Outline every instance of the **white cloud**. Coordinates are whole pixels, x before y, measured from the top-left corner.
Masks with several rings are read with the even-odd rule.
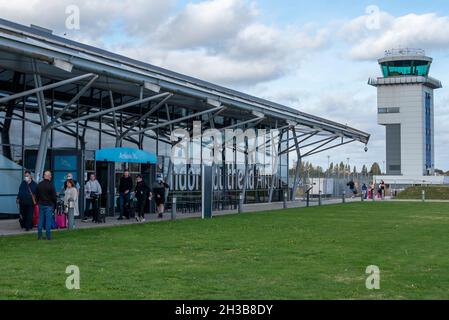
[[[281,27],[264,23],[261,18],[256,4],[248,0],[210,0],[189,4],[177,10],[173,0],[98,0],[82,1],[64,0],[56,1],[32,0],[28,1],[20,0],[13,2],[9,0],[0,0],[0,10],[5,18],[25,24],[35,24],[52,29],[58,34],[62,34],[71,39],[98,46],[176,71],[224,85],[239,87],[246,84],[255,84],[279,78],[288,73],[296,71],[304,59],[309,53],[325,46],[329,42],[328,30],[311,25]],[[65,8],[72,4],[79,6],[81,15],[81,30],[65,30]]]
[[[364,15],[360,16],[348,21],[344,22],[342,26],[337,30],[338,35],[345,41],[353,44],[364,40],[370,37],[381,36],[383,32],[387,30],[391,27],[393,23],[395,18],[388,13],[380,11],[377,18],[378,18],[377,24],[378,28],[370,24],[372,17],[369,15]]]
[[[329,39],[327,30],[318,28],[312,25],[279,27],[262,23],[256,5],[251,2],[239,0],[211,0],[188,5],[179,12],[172,16],[153,33],[147,34],[145,39],[146,43],[140,43],[136,45],[117,46],[110,48],[123,54],[183,73],[221,84],[236,87],[263,82],[279,78],[288,73],[296,71],[304,59],[309,53],[327,45]]]
[[[231,39],[243,28],[247,25],[252,22],[257,15],[257,11],[254,4],[239,0],[214,0],[195,3],[190,3],[178,14],[172,17],[159,28],[156,36],[160,44],[168,48],[186,48],[203,47],[207,45],[217,46],[224,41]]]
[[[315,50],[323,47],[328,44],[329,37],[329,33],[327,29],[321,29],[310,26],[302,26],[299,28],[291,26],[283,29],[265,25],[261,23],[254,23],[249,25],[238,33],[235,38],[229,49],[230,54],[241,59],[252,59],[255,57],[266,56],[273,59],[285,57],[286,53],[288,58],[296,54],[300,55],[306,52]]]
[[[351,57],[355,59],[369,60],[381,57],[385,50],[401,47],[407,47],[431,49],[438,49],[449,48],[449,34],[447,31],[449,28],[449,17],[445,16],[439,16],[434,13],[420,14],[409,14],[398,17],[394,17],[384,12],[380,12],[380,28],[375,30],[368,29],[365,24],[368,16],[364,16],[358,17],[346,23],[340,30],[339,35],[351,44]]]
[[[37,0],[0,0],[0,10],[2,18],[27,25],[33,24],[52,29],[57,34],[65,34],[72,39],[95,44],[101,43],[101,38],[105,36],[111,29],[115,23],[123,25],[126,32],[130,34],[141,33],[148,33],[155,29],[163,20],[167,18],[170,11],[174,6],[174,0],[61,0],[55,1]],[[80,8],[80,30],[68,30],[65,25],[68,14],[66,14],[66,8],[74,4]]]
[[[174,71],[205,80],[223,85],[229,85],[235,87],[243,86],[271,80],[281,76],[285,70],[279,64],[267,59],[252,59],[244,60],[234,59],[227,55],[220,53],[212,54],[203,48],[188,50],[177,50],[165,51],[153,48],[149,46],[143,47],[119,47],[114,50],[119,53],[163,67]]]
[[[210,55],[201,49],[194,51],[179,51],[168,53],[165,58],[163,65],[173,70],[177,70],[181,72],[193,74],[197,77],[211,81],[226,84],[238,85],[268,81],[281,76],[285,70],[278,64],[270,60],[261,58],[252,60],[243,60],[233,59],[226,55],[220,54]]]

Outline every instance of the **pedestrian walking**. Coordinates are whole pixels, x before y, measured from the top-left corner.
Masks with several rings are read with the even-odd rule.
[[[38,240],[42,240],[42,228],[45,221],[46,237],[47,240],[51,240],[51,230],[53,218],[53,213],[56,207],[57,201],[57,196],[55,188],[52,182],[52,172],[48,170],[44,172],[43,179],[37,186],[36,193],[36,199],[39,206],[38,238]]]
[[[152,195],[148,187],[143,180],[143,179],[142,175],[138,174],[136,178],[136,186],[134,191],[137,204],[137,211],[136,220],[139,222],[145,222],[145,219],[144,212],[147,201],[147,199],[151,200]]]
[[[364,182],[361,189],[362,189],[363,198],[366,199],[367,199],[368,195],[368,189],[365,183]]]
[[[165,194],[166,188],[169,188],[169,186],[162,178],[158,178],[153,186],[153,190],[155,198],[157,212],[158,214],[158,218],[163,218],[163,214],[165,210]]]
[[[381,198],[384,199],[385,195],[385,184],[384,180],[381,180],[380,188],[381,190]]]
[[[85,194],[86,202],[84,214],[84,218],[81,222],[87,222],[89,219],[89,217],[92,217],[92,222],[98,222],[98,213],[99,207],[98,202],[100,197],[102,193],[102,188],[94,173],[91,173],[88,180],[85,185]]]
[[[126,169],[123,175],[120,179],[119,186],[119,198],[120,214],[117,220],[122,220],[124,216],[128,219],[130,218],[129,215],[129,211],[126,215],[125,212],[125,207],[128,203],[130,200],[131,193],[133,185],[133,182],[128,169]]]
[[[347,183],[347,187],[348,185],[351,191],[351,195],[352,193],[351,197],[354,198],[354,197],[357,193],[357,191],[355,187],[355,184],[353,180],[351,180]]]

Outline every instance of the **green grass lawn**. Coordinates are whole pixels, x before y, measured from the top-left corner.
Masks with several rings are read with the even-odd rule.
[[[408,200],[413,199],[422,199],[422,190],[425,189],[425,195],[426,199],[431,200],[449,200],[449,186],[416,186],[414,187],[410,187],[403,191],[404,192],[399,193],[396,199],[404,199]]]
[[[250,299],[449,299],[449,203],[409,203],[367,202],[358,203],[236,215],[204,220],[193,219],[117,227],[54,233],[54,241],[37,241],[35,235],[31,235],[0,238],[0,299]],[[65,270],[68,265],[78,265],[81,273],[81,289],[69,291],[65,287]],[[365,285],[367,265],[377,265],[381,271],[381,290],[366,290]]]

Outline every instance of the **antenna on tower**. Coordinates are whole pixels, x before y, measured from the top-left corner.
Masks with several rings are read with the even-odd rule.
[[[385,57],[396,56],[425,56],[425,51],[424,49],[414,48],[408,48],[398,47],[400,48],[395,48],[388,50],[385,51]]]

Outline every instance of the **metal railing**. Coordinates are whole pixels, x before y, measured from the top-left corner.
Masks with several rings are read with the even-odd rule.
[[[385,57],[396,56],[425,56],[425,51],[424,49],[414,48],[393,48],[395,49],[385,50]]]

